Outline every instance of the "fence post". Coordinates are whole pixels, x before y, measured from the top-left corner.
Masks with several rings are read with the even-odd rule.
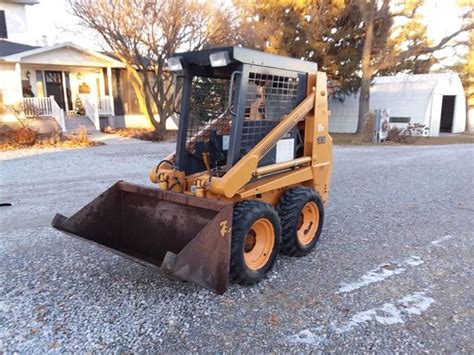
[[[94,123],[97,130],[100,130],[100,128],[99,111],[98,98],[94,96],[93,108],[94,110],[93,114],[94,116]]]
[[[115,116],[114,109],[114,101],[112,87],[112,69],[109,65],[107,68],[108,92],[110,107],[110,111],[111,115]]]
[[[53,102],[55,102],[55,100],[54,95],[50,95],[49,98],[48,102],[46,103],[48,112],[53,113]]]
[[[380,109],[376,109],[374,113],[375,113],[374,117],[373,126],[373,143],[377,144],[378,143],[380,142],[380,127],[381,111]]]
[[[61,109],[60,112],[60,124],[64,133],[67,131],[66,125],[65,123],[64,110]]]

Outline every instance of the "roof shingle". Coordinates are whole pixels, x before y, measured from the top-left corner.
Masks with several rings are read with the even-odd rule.
[[[8,41],[9,40],[0,39],[0,57],[2,57],[14,54],[23,52],[34,49],[39,48],[39,46],[32,46],[20,43]]]

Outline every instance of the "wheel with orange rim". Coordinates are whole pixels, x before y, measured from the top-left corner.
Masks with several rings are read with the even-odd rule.
[[[274,228],[270,220],[266,218],[260,218],[255,221],[250,228],[244,240],[244,259],[248,268],[254,271],[259,270],[267,264],[273,250],[275,241],[274,234]]]
[[[233,223],[231,249],[231,257],[230,276],[232,280],[240,284],[249,285],[259,282],[271,269],[278,253],[281,236],[281,230],[280,223],[276,210],[270,205],[266,203],[258,201],[242,201],[234,207]]]
[[[317,205],[314,201],[308,201],[303,207],[300,213],[299,221],[297,229],[297,237],[299,242],[303,245],[307,245],[311,243],[316,235],[317,230],[319,225],[319,209]]]
[[[282,239],[281,252],[288,255],[301,256],[308,254],[316,245],[322,230],[324,214],[324,205],[318,193],[309,187],[298,187],[290,189],[282,196],[277,207],[278,213],[281,221],[282,231]]]

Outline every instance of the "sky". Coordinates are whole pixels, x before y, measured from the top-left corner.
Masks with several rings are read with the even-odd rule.
[[[77,18],[70,13],[68,7],[67,0],[41,0],[40,4],[27,7],[27,14],[30,31],[38,36],[39,39],[46,35],[48,45],[70,41],[87,48],[101,50],[100,38],[94,33],[79,26]],[[422,13],[428,26],[428,35],[435,41],[457,30],[460,25],[459,17],[461,10],[456,5],[456,0],[425,0],[425,4]],[[440,56],[445,56],[452,57],[454,53],[451,49],[442,52]]]

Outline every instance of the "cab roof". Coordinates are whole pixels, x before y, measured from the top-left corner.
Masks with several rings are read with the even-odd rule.
[[[317,70],[317,64],[313,62],[277,55],[255,50],[236,46],[230,47],[222,47],[202,50],[177,53],[173,54],[172,57],[181,57],[184,62],[188,64],[192,64],[200,66],[210,66],[210,62],[209,55],[218,52],[227,52],[231,63],[240,63],[266,67],[286,70],[307,73],[315,73]]]

